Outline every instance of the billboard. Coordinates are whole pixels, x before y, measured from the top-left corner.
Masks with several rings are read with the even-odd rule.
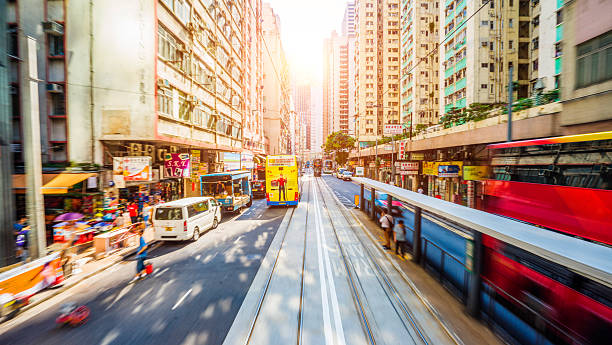
[[[241,157],[240,153],[232,152],[223,152],[223,171],[227,171],[240,170],[241,168]]]
[[[393,135],[402,134],[403,132],[403,128],[401,124],[385,124],[383,128],[383,134],[386,135]]]
[[[129,156],[125,157],[113,157],[113,175],[123,177],[123,181],[151,181],[152,177],[151,164],[152,158],[148,156]]]

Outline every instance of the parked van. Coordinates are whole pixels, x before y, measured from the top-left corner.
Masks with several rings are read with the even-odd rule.
[[[221,219],[221,207],[215,199],[210,197],[190,197],[162,204],[155,207],[153,219],[154,233],[155,240],[172,241],[192,240],[196,241],[200,235],[209,230],[217,227]]]

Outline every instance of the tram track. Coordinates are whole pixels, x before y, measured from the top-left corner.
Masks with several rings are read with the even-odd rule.
[[[410,311],[407,305],[388,276],[380,266],[374,256],[360,238],[352,234],[361,245],[367,258],[371,268],[393,307],[396,311],[406,330],[411,337],[414,344],[433,344],[426,335],[424,331]],[[367,307],[364,305],[365,297],[358,291],[363,291],[360,287],[361,283],[359,278],[355,273],[354,266],[351,259],[347,256],[345,248],[341,241],[330,211],[329,197],[325,198],[324,188],[329,189],[327,186],[321,187],[321,182],[317,179],[315,182],[320,194],[336,240],[347,274],[349,283],[364,330],[365,336],[369,343],[373,345],[377,344],[376,335],[373,331],[371,325],[372,324],[366,312]],[[351,223],[340,203],[331,196],[334,206],[345,219],[350,228]],[[415,332],[417,336],[414,336],[411,330]],[[331,195],[330,190],[326,192]]]

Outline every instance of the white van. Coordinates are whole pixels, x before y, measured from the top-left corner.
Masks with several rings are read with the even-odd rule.
[[[216,228],[221,220],[221,207],[214,198],[208,197],[190,197],[162,204],[155,207],[153,218],[152,220],[155,234],[155,240],[169,241],[198,240],[199,236],[208,230]]]

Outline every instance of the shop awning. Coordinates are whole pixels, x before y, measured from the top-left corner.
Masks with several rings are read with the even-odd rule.
[[[43,194],[63,194],[67,193],[69,188],[74,185],[88,178],[96,175],[96,173],[61,173],[43,186],[41,189]]]

